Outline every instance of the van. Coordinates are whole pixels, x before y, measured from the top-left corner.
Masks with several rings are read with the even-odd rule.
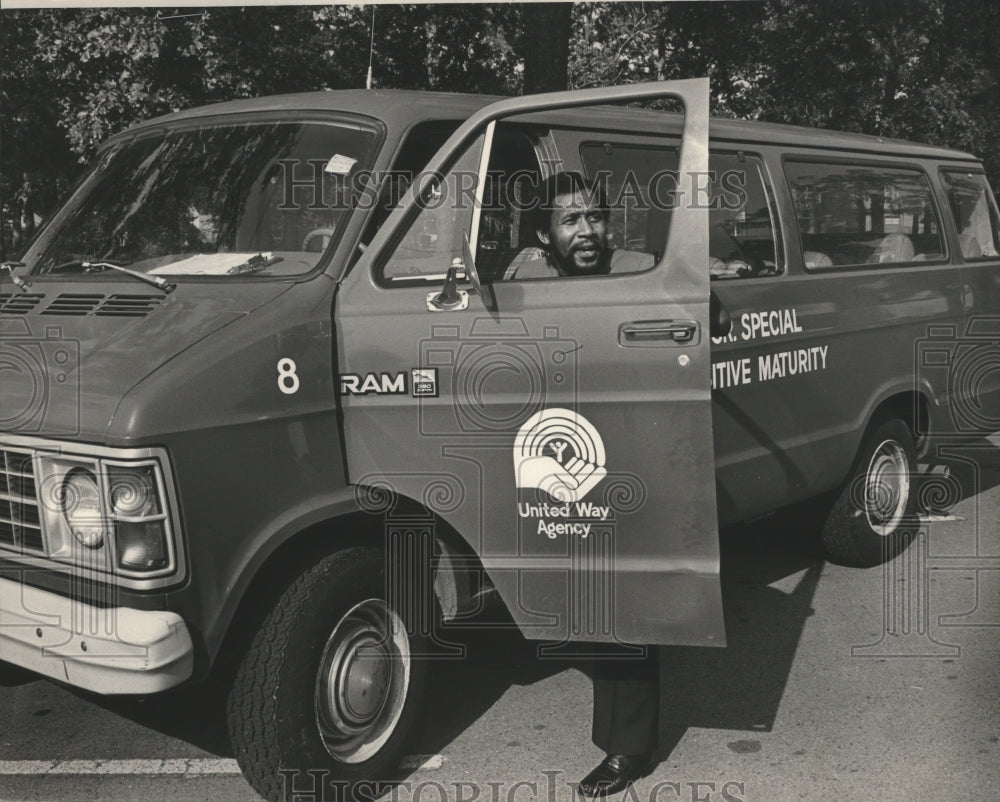
[[[0,655],[6,661],[97,694],[149,694],[212,677],[225,681],[232,748],[251,785],[266,798],[280,798],[286,773],[305,767],[344,781],[381,777],[396,767],[431,661],[461,654],[440,621],[465,621],[497,602],[525,637],[540,640],[724,646],[725,635],[719,578],[718,528],[808,500],[831,560],[874,566],[905,549],[917,526],[916,461],[934,439],[1000,429],[1000,374],[996,363],[1000,301],[1000,222],[982,164],[964,152],[861,136],[709,117],[708,80],[694,79],[505,99],[402,91],[336,91],[223,103],[151,120],[112,138],[18,263],[6,266],[0,303],[3,355],[0,521]],[[517,278],[518,265],[540,256],[532,188],[560,170],[601,180],[613,247],[642,255],[646,268],[576,278]],[[607,104],[666,101],[681,113]]]

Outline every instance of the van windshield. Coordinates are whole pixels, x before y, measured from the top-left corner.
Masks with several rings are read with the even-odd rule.
[[[114,265],[151,275],[274,276],[302,274],[315,267],[355,203],[351,180],[371,163],[376,134],[352,125],[270,122],[240,125],[214,125],[144,134],[104,150],[74,195],[24,257],[34,274],[99,273]]]

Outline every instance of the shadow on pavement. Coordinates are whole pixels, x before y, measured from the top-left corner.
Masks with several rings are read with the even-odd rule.
[[[31,683],[40,679],[39,675],[3,661],[0,661],[0,687],[12,688]]]
[[[661,647],[661,752],[668,754],[690,726],[766,732],[774,723],[805,621],[812,613],[812,601],[824,563],[807,517],[788,514],[726,532],[722,544],[722,588],[729,646],[725,648]],[[590,672],[590,663],[584,659],[538,659],[537,643],[524,640],[516,631],[491,632],[487,630],[469,634],[467,658],[435,666],[427,701],[435,716],[426,718],[418,738],[422,752],[440,752],[500,698],[510,686],[534,683],[572,666]],[[580,734],[582,740],[590,737],[589,697],[582,707],[587,710]],[[792,576],[788,592],[769,585]]]
[[[809,516],[784,513],[755,524],[733,528],[725,533],[722,543],[722,593],[726,619],[727,647],[723,649],[664,647],[661,656],[661,755],[668,756],[690,727],[764,732],[772,729],[806,621],[813,613],[812,603],[825,561],[817,545],[815,523],[809,523]],[[781,589],[771,586],[783,580]]]
[[[946,514],[959,503],[1000,485],[1000,447],[984,437],[965,437],[952,440],[944,439],[935,443],[920,464],[921,476],[917,488],[918,506],[923,512]]]
[[[96,704],[138,724],[174,738],[184,741],[216,756],[227,758],[234,756],[228,742],[225,707],[226,701],[225,690],[211,682],[200,686],[175,690],[143,698],[87,696]]]
[[[754,525],[740,527],[725,533],[722,543],[722,588],[729,646],[725,649],[662,647],[661,754],[668,755],[691,726],[766,732],[773,725],[805,622],[812,612],[812,602],[824,561],[813,545],[816,533],[804,530],[793,516],[775,517]],[[511,686],[533,684],[573,666],[587,671],[590,665],[583,659],[539,659],[537,642],[528,641],[512,629],[470,627],[448,634],[466,650],[462,659],[433,661],[425,694],[425,713],[412,738],[410,752],[440,753],[500,699]],[[78,691],[91,702],[140,725],[186,742],[218,757],[232,757],[226,731],[224,690],[213,684],[138,699],[95,696]],[[589,697],[585,724],[581,728],[580,739],[589,738]],[[782,579],[785,590],[770,586]]]

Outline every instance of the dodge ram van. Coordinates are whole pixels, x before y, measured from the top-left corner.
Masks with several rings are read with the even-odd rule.
[[[916,528],[915,460],[936,436],[1000,429],[1000,228],[996,202],[977,158],[948,149],[832,132],[709,118],[706,78],[506,99],[399,91],[338,91],[230,102],[150,120],[113,137],[20,259],[3,270],[0,442],[0,659],[59,681],[102,694],[149,694],[211,678],[225,683],[233,751],[252,786],[266,798],[279,798],[287,771],[320,768],[340,780],[380,777],[397,765],[430,661],[454,652],[438,621],[468,618],[494,599],[528,639],[723,646],[725,637],[719,579],[718,528],[810,499],[830,559],[871,566],[904,550]],[[532,219],[533,186],[562,170],[602,182],[612,246],[643,255],[647,268],[575,278],[517,278],[517,265],[545,253]],[[673,112],[632,107],[652,99],[670,102]]]

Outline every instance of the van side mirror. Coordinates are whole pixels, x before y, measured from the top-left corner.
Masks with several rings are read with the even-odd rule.
[[[732,321],[729,314],[717,296],[714,291],[710,291],[709,322],[710,336],[714,338],[727,337],[732,329]]]

